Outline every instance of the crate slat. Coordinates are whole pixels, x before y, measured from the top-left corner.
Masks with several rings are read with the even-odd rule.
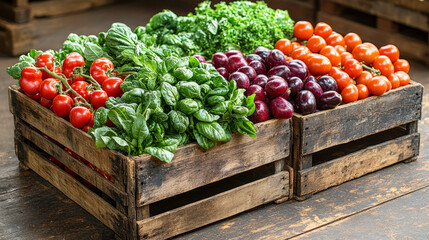
[[[30,2],[29,5],[31,12],[31,18],[40,17],[52,17],[71,13],[76,12],[81,12],[88,9],[99,6],[110,4],[115,2],[115,0],[65,0],[61,1],[49,0],[40,1]]]
[[[288,187],[289,181],[289,176],[288,172],[281,172],[276,174],[259,180],[222,193],[211,197],[153,217],[137,222],[139,230],[140,239],[164,239],[208,224],[234,215],[280,198],[288,196],[289,192]]]
[[[318,165],[311,168],[298,171],[297,194],[300,196],[318,192],[328,188],[362,176],[366,174],[394,164],[412,157],[418,155],[419,147],[418,149],[419,133],[408,135],[370,147],[336,159]]]
[[[220,144],[207,151],[200,147],[196,144],[192,144],[180,147],[175,151],[175,159],[170,163],[162,163],[147,155],[143,159],[136,157],[137,178],[139,183],[137,193],[137,206],[142,206],[210,183],[275,161],[287,157],[289,154],[290,125],[289,120],[280,120],[276,119],[254,125],[257,132],[257,139],[239,134],[234,134],[232,139],[229,143]],[[201,171],[205,169],[208,171]]]

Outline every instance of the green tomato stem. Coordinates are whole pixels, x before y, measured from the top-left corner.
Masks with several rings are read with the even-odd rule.
[[[381,74],[380,70],[376,69],[372,67],[370,67],[363,63],[361,63],[362,67],[367,70],[371,72],[373,72],[377,74],[377,75],[381,75]]]

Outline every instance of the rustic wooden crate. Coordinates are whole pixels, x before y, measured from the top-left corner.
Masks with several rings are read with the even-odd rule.
[[[115,232],[120,238],[137,239],[163,239],[177,235],[273,201],[289,199],[291,193],[290,168],[284,165],[284,159],[290,155],[290,120],[272,120],[255,125],[258,137],[256,140],[247,136],[235,134],[230,142],[217,145],[207,152],[195,143],[180,147],[175,151],[175,159],[169,164],[161,162],[148,155],[129,157],[112,150],[96,148],[94,142],[89,135],[74,127],[67,121],[58,117],[49,110],[22,94],[17,86],[11,86],[9,90],[10,109],[15,118],[15,137],[16,153],[20,161],[45,179]],[[56,165],[48,160],[48,156],[53,156],[96,187],[97,191],[92,191]],[[69,148],[112,177],[114,182],[109,181],[64,151],[62,146]],[[43,132],[57,141],[61,146],[43,137],[39,132]]]
[[[417,131],[417,121],[421,118],[422,98],[423,88],[421,84],[412,81],[409,85],[392,90],[381,96],[374,96],[352,103],[341,105],[334,109],[307,115],[294,114],[292,122],[293,134],[293,168],[295,172],[295,194],[298,199],[304,199],[315,193],[401,161],[414,158],[418,155],[420,135]]]
[[[362,0],[323,0],[319,2],[319,10],[317,14],[317,22],[325,22],[329,24],[338,32],[342,34],[346,34],[350,32],[354,32],[360,35],[363,41],[369,41],[380,47],[387,44],[395,44],[400,50],[402,57],[410,57],[428,63],[429,51],[429,15],[426,13],[399,6],[389,1],[384,1],[378,0],[374,1]]]

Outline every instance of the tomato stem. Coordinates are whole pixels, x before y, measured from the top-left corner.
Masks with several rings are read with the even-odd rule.
[[[362,67],[371,72],[373,72],[377,74],[377,75],[381,75],[381,74],[380,70],[376,69],[372,67],[370,67],[367,65],[363,63],[361,63]]]

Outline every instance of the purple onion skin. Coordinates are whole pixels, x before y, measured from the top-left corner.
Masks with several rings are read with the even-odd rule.
[[[304,115],[308,114],[313,113],[316,111],[316,99],[315,97],[310,91],[306,90],[302,90],[297,94],[295,98],[297,111],[298,112]]]
[[[335,79],[330,76],[326,75],[324,75],[317,79],[317,83],[320,85],[324,92],[329,91],[338,91],[338,87],[336,82]]]
[[[226,79],[230,78],[229,77],[229,73],[227,69],[223,67],[218,68],[216,69],[219,73],[219,74],[225,78]]]
[[[257,85],[251,85],[247,90],[245,94],[247,96],[251,96],[249,95],[255,94],[255,96],[254,101],[259,100],[263,101],[265,98],[265,92],[263,88],[261,86]]]
[[[237,82],[237,86],[238,88],[242,88],[247,90],[249,88],[250,84],[249,77],[248,79],[247,75],[241,72],[233,72],[235,73],[231,73],[229,77],[229,81],[233,80]]]
[[[270,97],[274,98],[282,95],[288,90],[288,86],[287,81],[280,77],[275,77],[275,79],[273,75],[273,79],[268,81],[265,87],[265,91]]]
[[[335,108],[337,106],[341,103],[342,99],[341,95],[338,92],[330,90],[325,92],[320,96],[317,99],[317,105],[318,109],[322,110],[331,109]]]
[[[272,114],[275,118],[282,119],[286,119],[291,118],[294,112],[294,109],[291,103],[281,97],[278,97],[271,100],[270,105],[270,110]]]
[[[253,123],[257,123],[266,121],[270,119],[270,113],[268,105],[264,102],[260,100],[256,100],[254,101],[255,105],[255,112],[250,116],[249,120],[253,122]]]
[[[246,56],[246,60],[250,65],[250,62],[255,61],[259,61],[265,64],[265,63],[264,59],[260,56],[256,54],[250,54]]]
[[[286,63],[285,55],[280,50],[274,49],[269,54],[265,59],[266,65],[268,68],[269,69],[270,69],[276,66],[282,65],[286,65],[287,61]]]
[[[309,77],[308,75],[304,81],[304,85],[308,82],[317,82],[317,80],[313,75],[309,75]]]
[[[272,68],[268,71],[268,76],[270,77],[274,75],[279,76],[286,80],[288,80],[290,76],[290,71],[288,67],[284,65],[280,65]]]
[[[265,60],[266,58],[269,54],[271,50],[265,47],[261,46],[259,47],[257,47],[254,52],[254,54],[256,54],[260,56],[261,58]]]
[[[260,87],[265,88],[265,86],[268,81],[268,77],[265,75],[260,74],[262,75],[257,75],[255,79],[252,82],[252,84],[262,86]]]
[[[290,96],[292,97],[296,96],[297,93],[303,89],[303,83],[301,79],[297,77],[290,77],[287,82],[288,82],[289,87],[291,91]]]
[[[230,74],[231,73],[236,72],[238,69],[244,66],[246,66],[248,65],[244,58],[238,55],[233,55],[228,58],[228,63],[226,67]]]
[[[225,54],[228,58],[229,57],[233,55],[239,55],[244,58],[244,56],[241,51],[237,50],[228,50],[230,51],[226,51]]]
[[[200,63],[206,63],[206,62],[205,58],[201,55],[194,55],[191,57],[195,57]]]
[[[255,78],[257,74],[256,73],[255,69],[250,66],[244,66],[240,68],[236,71],[241,72],[247,75],[249,79],[250,82],[252,82]]]
[[[257,75],[262,74],[266,74],[266,68],[264,63],[260,61],[254,60],[249,63],[249,66],[253,68],[256,72]]]
[[[218,52],[214,54],[212,58],[212,63],[215,68],[219,68],[222,67],[226,68],[226,67],[228,64],[228,58],[225,54],[221,52]]]
[[[309,72],[309,71],[305,63],[300,60],[291,60],[291,61],[286,63],[286,65],[289,69],[291,73],[290,77],[291,76],[294,76],[300,78],[301,80],[305,80]]]
[[[310,81],[305,84],[304,89],[309,91],[313,94],[316,99],[321,95],[323,94],[323,90],[319,84],[316,82]]]

